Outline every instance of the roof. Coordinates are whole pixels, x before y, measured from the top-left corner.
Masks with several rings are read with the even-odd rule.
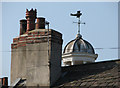
[[[65,46],[63,54],[68,53],[75,52],[79,52],[84,53],[82,52],[86,53],[95,54],[93,46],[87,41],[83,39],[82,38],[81,36],[77,36],[74,40],[71,41]]]
[[[51,88],[62,88],[71,87],[75,88],[73,87],[82,88],[80,87],[85,88],[95,88],[93,87],[98,88],[100,87],[105,88],[103,87],[108,88],[108,87],[111,88],[119,88],[120,84],[120,58],[119,60],[115,60],[99,62],[86,64],[77,65],[62,67],[62,72],[61,76]],[[21,80],[21,82],[16,86],[21,86],[21,88],[23,88],[26,84],[26,80]]]
[[[99,62],[87,64],[78,65],[65,67],[62,67],[62,74],[59,80],[55,83],[54,87],[61,87],[72,86],[81,87],[85,87],[89,88],[97,86],[107,87],[111,87],[115,86],[116,87],[120,86],[120,60],[112,60],[114,61],[109,61]]]

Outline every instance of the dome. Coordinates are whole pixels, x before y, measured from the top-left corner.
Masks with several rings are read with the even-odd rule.
[[[65,46],[63,54],[67,53],[76,52],[84,53],[95,54],[94,49],[90,43],[85,40],[83,40],[81,35],[77,35],[77,37],[73,40],[71,41]]]

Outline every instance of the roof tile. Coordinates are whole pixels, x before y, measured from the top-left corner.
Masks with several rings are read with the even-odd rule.
[[[65,74],[64,77],[59,79],[55,84],[54,86],[56,87],[60,87],[61,84],[63,86],[61,87],[70,86],[74,86],[79,88],[80,87],[87,88],[85,87],[89,88],[93,87],[94,88],[94,87],[99,88],[99,86],[104,88],[108,88],[108,86],[113,87],[111,88],[115,87],[119,87],[120,81],[120,64],[116,63],[116,61],[109,61],[105,62],[100,62],[88,64],[80,65],[65,67],[62,68],[63,73],[66,72],[67,72],[66,76]]]

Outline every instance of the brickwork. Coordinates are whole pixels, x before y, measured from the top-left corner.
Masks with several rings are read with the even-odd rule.
[[[54,43],[62,44],[62,40],[61,37],[62,39],[62,34],[59,33],[53,30],[49,29],[49,36],[48,33],[47,29],[43,29],[46,30],[41,32],[40,30],[38,31],[34,30],[33,32],[29,32],[26,34],[24,35],[26,36],[21,36],[17,38],[14,38],[13,40],[13,44],[12,42],[11,47],[12,49],[23,46],[26,46],[26,44],[31,44],[29,43],[33,44],[36,43],[47,42],[48,40],[48,35],[49,37],[49,41],[56,42]]]

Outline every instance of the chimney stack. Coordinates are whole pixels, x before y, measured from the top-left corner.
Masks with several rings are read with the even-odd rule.
[[[0,86],[8,86],[8,77],[3,77],[5,78],[0,78]]]
[[[37,29],[45,29],[45,18],[41,17],[39,17],[38,19],[37,17],[36,28]]]
[[[54,30],[50,29],[49,30],[49,25],[48,25],[48,29],[45,29],[45,23],[47,24],[49,24],[49,22],[45,22],[45,18],[41,17],[37,18],[36,24],[35,25],[36,14],[36,10],[31,9],[31,10],[26,9],[26,20],[20,20],[20,36],[13,39],[13,43],[11,45],[11,84],[13,83],[14,85],[15,80],[19,78],[26,79],[26,83],[25,86],[46,86],[50,87],[58,80],[61,75],[61,69],[62,43],[62,34]],[[22,34],[26,34],[24,35],[22,37]],[[27,24],[27,29],[26,26],[26,22]],[[5,81],[4,82],[5,84]]]
[[[20,35],[24,34],[26,32],[27,28],[27,20],[23,19],[21,20],[20,21]]]
[[[4,86],[8,86],[8,77],[4,77],[3,80],[3,84]]]
[[[27,32],[31,30],[35,29],[35,24],[36,14],[37,12],[35,8],[35,10],[31,9],[29,12],[27,8],[26,10],[26,14],[27,24]]]

